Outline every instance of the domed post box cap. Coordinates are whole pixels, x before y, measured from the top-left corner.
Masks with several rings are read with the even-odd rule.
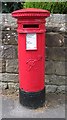
[[[25,17],[45,17],[45,18],[50,16],[50,12],[47,10],[40,9],[34,8],[27,8],[25,9],[17,10],[13,12],[12,11],[12,16],[16,18]]]

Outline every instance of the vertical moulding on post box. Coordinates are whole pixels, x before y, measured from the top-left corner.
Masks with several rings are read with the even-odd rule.
[[[17,18],[18,28],[17,27],[18,37],[18,52],[19,70],[19,95],[20,103],[25,106],[31,108],[37,108],[41,106],[43,106],[43,104],[45,101],[45,86],[44,81],[45,65],[45,31],[46,33],[45,24],[45,17],[46,19],[49,15],[50,17],[50,12],[46,10],[39,9],[33,8],[26,8],[28,9],[23,9],[12,12],[12,16],[16,18]]]

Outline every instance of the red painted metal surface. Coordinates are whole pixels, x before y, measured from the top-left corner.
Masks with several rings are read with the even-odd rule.
[[[49,16],[51,14],[46,10],[44,10],[32,8],[30,8],[26,9],[18,10],[12,13],[12,16],[18,19],[17,22],[18,22],[18,26],[17,30],[18,34],[18,53],[19,69],[19,84],[20,89],[22,89],[27,92],[35,92],[40,91],[44,88],[45,84],[44,85],[45,81],[44,83],[45,77],[45,30],[46,32],[45,25],[45,18]],[[27,45],[26,41],[27,37],[26,39],[27,34],[36,34],[36,47],[38,47],[34,50],[35,49],[28,50],[26,49],[26,45]],[[33,40],[31,37],[31,41]]]
[[[32,17],[36,16],[34,17],[38,18],[38,16],[41,17],[48,17],[50,14],[50,12],[46,10],[39,9],[35,8],[26,8],[28,9],[23,9],[14,11],[12,14],[12,16],[18,18],[22,16],[24,17],[28,17],[27,18],[32,16]]]

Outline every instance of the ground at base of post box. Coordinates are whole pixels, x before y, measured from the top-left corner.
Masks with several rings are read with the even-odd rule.
[[[59,93],[58,94],[52,93],[47,93],[46,96],[46,100],[44,106],[40,108],[36,109],[31,109],[21,106],[19,102],[19,97],[18,93],[16,93],[8,94],[11,92],[7,91],[5,92],[3,92],[2,95],[2,118],[65,118],[65,94]],[[0,98],[1,100],[1,96]],[[1,106],[0,108],[1,110]],[[1,112],[0,114],[1,116]]]

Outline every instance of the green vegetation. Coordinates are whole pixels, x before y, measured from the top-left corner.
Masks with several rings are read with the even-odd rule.
[[[44,9],[48,10],[52,13],[67,14],[67,2],[24,2],[26,3],[22,2],[2,2],[2,13],[11,13],[12,11],[24,8],[37,8]]]
[[[53,13],[66,14],[67,14],[67,2],[25,2],[23,6],[25,8],[37,8],[49,10],[52,14]]]
[[[23,6],[24,5],[19,2],[2,2],[2,13],[10,13],[15,10],[21,9]]]

